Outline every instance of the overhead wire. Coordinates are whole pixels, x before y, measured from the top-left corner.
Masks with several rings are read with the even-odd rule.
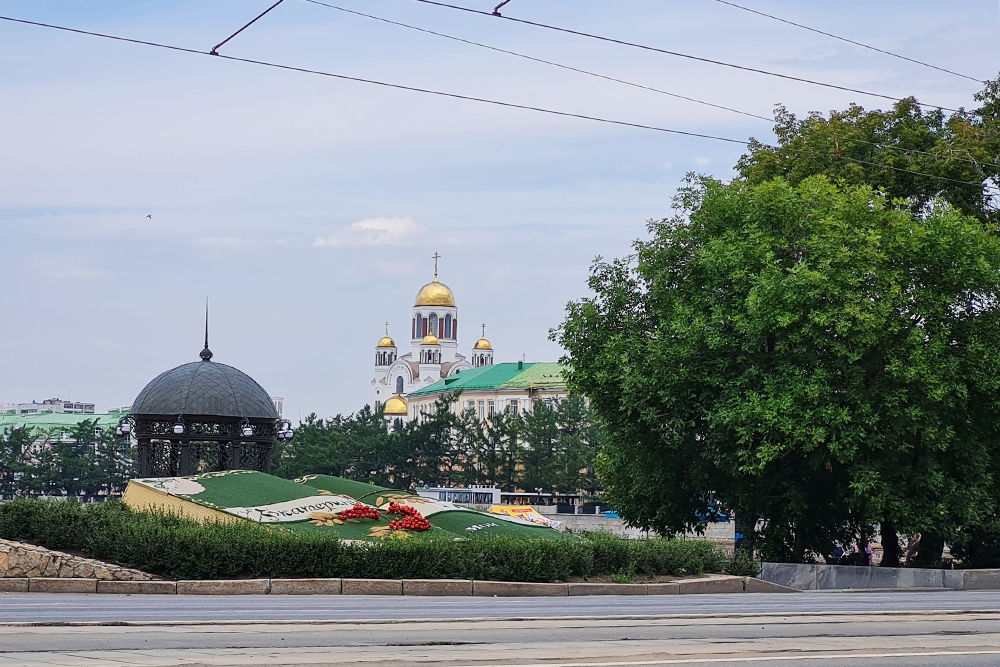
[[[849,92],[896,101],[901,101],[897,97],[834,84],[770,71],[665,49],[576,30],[504,15],[494,14],[489,12],[433,0],[413,0],[421,3],[524,24],[564,33],[664,54],[784,79]],[[939,105],[919,102],[920,106],[931,107],[953,112],[959,110]]]
[[[209,53],[213,55],[218,55],[217,50],[248,28],[283,2],[285,0],[277,0],[276,2],[253,19],[213,48]]]
[[[496,100],[351,76],[318,70],[204,51],[173,45],[137,39],[0,15],[0,20],[15,23],[162,49],[278,69],[373,85],[382,87],[488,104],[501,107],[533,111],[550,115],[574,118],[614,125],[718,141],[746,146],[750,145],[750,141],[620,120],[606,118]],[[846,157],[838,156],[838,159],[960,184],[982,187],[982,182],[966,181]],[[784,147],[785,150],[822,157],[817,153]],[[761,143],[766,148],[778,149],[779,147]]]
[[[317,0],[303,0],[306,2],[393,25],[509,55],[559,68],[653,92],[769,122],[774,121],[772,118],[694,98],[586,70],[474,41],[400,22],[342,7]]]
[[[843,37],[766,13],[725,0],[714,0],[725,5],[809,31],[886,55],[946,73],[980,83],[986,83],[981,79],[947,69],[922,61],[911,58],[886,50]]]
[[[327,3],[320,0],[303,0],[309,3],[404,28],[474,46],[536,62],[653,92],[704,105],[773,123],[773,119],[750,112],[670,92],[644,85],[547,60],[455,36]],[[943,157],[939,154],[895,146],[837,134],[829,131],[816,130],[820,133],[838,139],[874,146],[881,149],[896,150],[907,154],[922,155],[938,158]],[[972,160],[978,166],[990,166]]]

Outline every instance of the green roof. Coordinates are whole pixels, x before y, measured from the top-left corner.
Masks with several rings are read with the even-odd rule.
[[[0,429],[16,425],[20,427],[30,427],[47,431],[57,428],[66,429],[74,427],[84,420],[91,420],[96,422],[96,426],[103,428],[116,428],[122,415],[119,410],[113,410],[109,413],[81,414],[46,412],[31,414],[0,413]]]
[[[563,365],[556,363],[534,363],[512,362],[478,368],[463,370],[451,376],[409,394],[407,399],[458,390],[491,390],[545,388],[561,388],[566,386],[562,374]]]
[[[565,388],[566,384],[564,373],[566,368],[563,364],[555,363],[535,363],[500,386],[500,388]]]

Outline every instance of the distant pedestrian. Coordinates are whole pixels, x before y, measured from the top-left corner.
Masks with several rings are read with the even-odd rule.
[[[830,564],[839,564],[844,555],[844,550],[842,546],[839,541],[835,541],[833,550],[830,556]]]
[[[919,552],[919,549],[921,537],[921,533],[917,533],[910,537],[907,543],[904,563],[904,567],[910,567],[912,562],[916,557]]]

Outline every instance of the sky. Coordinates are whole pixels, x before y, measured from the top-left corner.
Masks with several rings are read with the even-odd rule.
[[[0,284],[4,285],[0,333],[0,404],[57,397],[96,402],[99,411],[127,405],[157,373],[196,359],[202,346],[205,298],[211,300],[211,346],[216,360],[240,368],[285,402],[285,417],[353,413],[370,400],[374,349],[386,323],[405,353],[413,298],[433,274],[433,253],[441,253],[440,277],[456,294],[462,324],[459,348],[468,354],[484,322],[498,361],[555,361],[563,353],[547,334],[562,321],[567,303],[586,296],[588,269],[595,258],[624,256],[652,219],[669,217],[672,196],[688,171],[730,179],[742,145],[447,98],[0,21]],[[287,0],[220,50],[227,55],[435,90],[734,139],[772,140],[771,123],[403,28],[300,0]],[[912,95],[933,105],[970,107],[981,85],[745,12],[714,0],[511,0],[502,14],[896,97]],[[848,107],[885,108],[891,101],[703,63],[408,0],[324,0],[335,5],[769,117],[778,102],[797,114]],[[790,0],[741,0],[743,5],[981,79],[1000,72],[1000,8],[995,0],[794,2]],[[266,8],[273,0],[0,0],[0,15],[207,51]],[[452,0],[465,7],[491,11],[498,0]]]

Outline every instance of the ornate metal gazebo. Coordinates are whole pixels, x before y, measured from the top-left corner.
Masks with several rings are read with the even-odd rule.
[[[272,449],[275,439],[291,439],[293,435],[289,421],[280,418],[267,392],[253,379],[236,368],[211,361],[213,356],[208,347],[207,330],[205,347],[200,355],[201,361],[185,364],[160,374],[141,391],[133,403],[130,415],[119,426],[119,433],[132,436],[138,441],[139,477],[168,477],[237,469],[269,472]]]

